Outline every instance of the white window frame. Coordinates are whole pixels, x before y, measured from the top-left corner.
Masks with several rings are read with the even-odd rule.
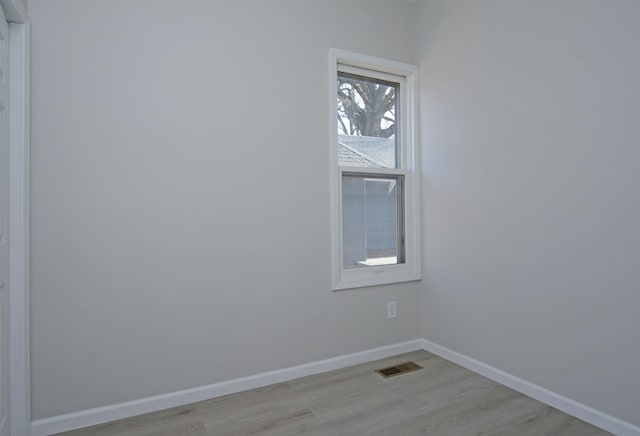
[[[417,66],[333,48],[329,52],[330,138],[331,246],[332,278],[332,290],[339,290],[419,280],[421,276],[420,237],[419,169],[417,151],[417,85]],[[353,268],[343,268],[342,205],[342,176],[344,172],[383,175],[404,175],[404,234],[405,263],[399,264]],[[400,162],[397,168],[374,168],[340,167],[338,160],[337,89],[337,72],[345,72],[388,81],[400,83],[400,140],[398,144],[400,148]]]

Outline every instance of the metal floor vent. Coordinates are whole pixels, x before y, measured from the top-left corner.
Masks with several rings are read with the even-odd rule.
[[[421,366],[413,362],[406,362],[391,367],[375,370],[375,372],[381,375],[386,378],[395,376],[418,370],[423,368]]]

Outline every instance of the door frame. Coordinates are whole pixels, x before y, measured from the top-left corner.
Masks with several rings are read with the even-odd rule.
[[[29,274],[30,242],[29,235],[30,221],[29,210],[30,198],[29,194],[30,166],[30,27],[26,10],[21,0],[0,0],[1,5],[9,22],[9,64],[8,69],[9,91],[9,235],[9,311],[10,359],[9,414],[10,436],[31,435],[30,354],[30,337]]]

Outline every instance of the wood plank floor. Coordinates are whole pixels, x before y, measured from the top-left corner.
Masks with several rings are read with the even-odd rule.
[[[607,435],[610,434],[425,351],[418,351],[381,360],[214,399],[194,404],[61,434],[68,435],[166,436],[243,435],[429,435],[435,436],[494,435],[573,435],[578,436]],[[374,369],[383,368],[411,360],[425,369],[386,379],[375,373]]]

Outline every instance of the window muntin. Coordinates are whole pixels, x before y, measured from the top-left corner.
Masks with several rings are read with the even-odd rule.
[[[332,191],[332,265],[334,290],[400,282],[420,279],[418,181],[415,150],[415,91],[414,82],[417,71],[415,66],[335,49],[331,49],[331,78]],[[360,114],[366,108],[362,92],[355,96],[354,84],[378,92],[378,96],[387,98],[386,107],[379,106],[372,127],[364,128],[366,123],[357,121],[351,125],[343,103],[359,104]],[[350,100],[341,99],[340,92],[352,92]]]

